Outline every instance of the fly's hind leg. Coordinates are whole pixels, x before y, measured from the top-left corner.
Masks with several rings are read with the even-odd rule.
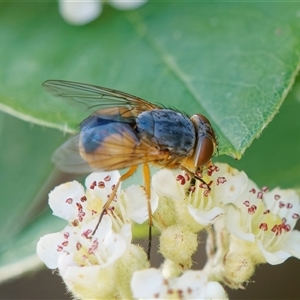
[[[152,241],[152,230],[153,222],[152,218],[151,199],[151,185],[150,187],[151,181],[151,175],[149,167],[147,163],[144,163],[143,166],[143,173],[145,188],[146,196],[147,200],[148,218],[149,232],[148,241],[148,245],[147,254],[148,260],[150,260],[150,256]]]
[[[104,215],[109,207],[110,207],[111,203],[113,200],[117,192],[119,186],[121,182],[127,179],[131,176],[136,172],[138,166],[137,165],[135,166],[130,167],[130,169],[120,177],[114,188],[107,201],[103,207],[99,219],[95,228],[92,234],[93,235],[94,235],[98,228]]]

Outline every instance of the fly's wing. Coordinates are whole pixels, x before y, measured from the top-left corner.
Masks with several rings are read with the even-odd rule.
[[[48,80],[42,84],[46,90],[55,96],[64,98],[72,102],[76,102],[84,110],[90,112],[94,112],[94,114],[99,114],[103,115],[107,112],[102,112],[101,110],[106,108],[123,107],[123,113],[130,111],[132,116],[136,116],[142,112],[155,109],[160,107],[135,96],[119,91],[103,87],[93,85],[61,80]]]
[[[81,156],[79,150],[79,135],[76,135],[68,140],[58,148],[56,150],[52,156],[52,161],[56,166],[60,170],[66,173],[84,174],[91,173],[93,169]]]
[[[47,80],[43,85],[45,89],[55,96],[61,97],[89,112],[93,115],[86,119],[82,124],[80,134],[72,138],[56,150],[52,158],[52,160],[60,170],[69,173],[88,173],[95,169],[104,171],[124,168],[146,162],[163,159],[165,153],[160,152],[156,147],[143,137],[137,138],[133,128],[136,118],[141,112],[161,108],[138,97],[119,91],[97,86],[86,84],[60,80]],[[85,126],[89,121],[93,121],[93,116],[98,117],[101,122],[95,126]]]
[[[120,169],[147,162],[157,161],[166,159],[169,155],[167,151],[161,151],[154,146],[151,142],[143,137],[139,138],[132,132],[132,128],[127,123],[112,123],[108,134],[95,134],[92,132],[83,132],[71,138],[56,150],[52,158],[53,161],[60,170],[69,173],[89,173],[94,170],[107,171]]]

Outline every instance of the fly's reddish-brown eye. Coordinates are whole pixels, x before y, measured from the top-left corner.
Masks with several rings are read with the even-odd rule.
[[[208,119],[204,116],[200,114],[196,114],[191,117],[191,119],[195,127],[196,133],[196,138],[197,138],[195,147],[194,156],[194,165],[197,167],[202,167],[207,164],[210,160],[215,151],[217,143],[215,134],[213,129]]]

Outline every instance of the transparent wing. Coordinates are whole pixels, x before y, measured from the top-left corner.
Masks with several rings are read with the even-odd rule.
[[[93,151],[87,151],[83,145],[83,138],[80,134],[75,136],[68,140],[53,153],[52,160],[58,169],[67,173],[91,173],[93,170],[106,171],[121,169],[147,162],[153,162],[166,159],[170,154],[165,151],[161,151],[147,139],[137,139],[128,131],[122,129],[118,132],[116,128],[114,135],[105,136],[96,141],[92,138],[91,140]],[[85,137],[85,144],[87,140]]]
[[[103,87],[92,85],[68,81],[60,80],[48,80],[42,84],[46,90],[55,96],[65,98],[74,102],[75,101],[80,105],[82,110],[89,111],[93,111],[100,110],[104,108],[115,107],[123,107],[129,109],[131,112],[131,114],[137,116],[140,112],[151,110],[162,107],[155,105],[140,98],[123,92]]]
[[[79,134],[69,139],[63,144],[58,148],[57,148],[52,156],[52,161],[56,166],[60,170],[66,173],[70,173],[81,174],[92,173],[93,169],[81,156],[79,152]]]

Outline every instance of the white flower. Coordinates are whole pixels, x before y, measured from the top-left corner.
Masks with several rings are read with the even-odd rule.
[[[134,298],[139,299],[228,299],[226,293],[220,284],[216,282],[209,282],[206,275],[200,271],[194,271],[190,270],[183,273],[180,277],[170,278],[164,278],[162,272],[159,270],[151,268],[146,270],[136,271],[133,276],[131,283]]]
[[[177,201],[176,205],[185,205],[189,213],[197,223],[206,226],[215,222],[216,218],[224,212],[223,208],[219,205],[218,198],[212,198],[209,187],[211,183],[208,176],[202,178],[207,184],[200,181],[196,180],[195,184],[192,184],[191,177],[187,174],[178,170],[172,171],[167,169],[163,169],[153,175],[152,182],[154,190],[160,195],[166,197],[171,201],[173,200]],[[184,212],[181,206],[180,208],[177,208],[177,213]],[[180,219],[185,220],[187,216],[185,216]]]
[[[67,22],[74,25],[83,25],[88,23],[96,19],[102,12],[102,3],[107,1],[95,0],[75,0],[77,1],[71,0],[59,0],[59,10],[62,16],[65,20]],[[143,5],[147,0],[108,0],[107,2],[116,9],[125,10],[135,9]]]
[[[124,191],[119,188],[111,205],[103,217],[99,226],[95,231],[103,205],[113,190],[120,176],[118,171],[112,172],[95,172],[88,176],[85,181],[86,191],[80,183],[74,181],[63,184],[55,188],[49,195],[49,204],[53,211],[53,214],[68,221],[68,225],[60,232],[46,235],[39,240],[37,247],[37,254],[49,268],[54,269],[58,268],[60,274],[70,290],[78,298],[109,298],[117,295],[121,298],[131,297],[131,293],[129,288],[130,276],[136,269],[147,267],[148,263],[145,252],[139,247],[131,244],[132,237],[131,226],[131,220],[135,219],[141,223],[148,219],[146,195],[143,189],[139,186],[133,186]],[[158,198],[152,190],[151,206],[154,212],[157,206]],[[115,283],[119,280],[123,285]],[[124,284],[127,280],[128,288]],[[127,277],[123,276],[125,272]]]
[[[226,212],[226,226],[229,231],[240,239],[246,241],[253,243],[258,246],[258,250],[262,256],[261,259],[254,250],[253,254],[256,254],[255,260],[259,262],[267,262],[273,265],[279,264],[283,262],[288,258],[292,256],[300,258],[300,231],[293,230],[300,215],[300,205],[299,196],[292,190],[282,190],[278,188],[268,192],[266,188],[258,189],[252,184],[247,192],[242,195],[229,206]]]
[[[211,196],[216,197],[224,209],[224,214],[213,225],[213,230],[209,230],[207,245],[208,260],[204,269],[211,279],[225,282],[229,287],[240,288],[244,282],[248,281],[255,271],[256,265],[267,262],[273,265],[284,262],[288,257],[293,256],[300,258],[300,232],[294,229],[300,214],[300,202],[299,197],[294,190],[282,190],[278,188],[270,191],[265,187],[259,189],[256,184],[247,177],[245,173],[232,168],[225,164],[216,164],[217,169],[211,177]]]

